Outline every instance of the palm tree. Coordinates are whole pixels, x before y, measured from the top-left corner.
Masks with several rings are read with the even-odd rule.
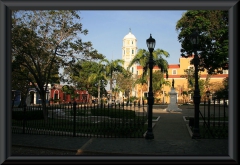
[[[105,68],[105,71],[106,77],[109,81],[110,87],[110,96],[112,96],[113,81],[113,77],[114,73],[125,73],[125,69],[123,68],[124,60],[119,59],[108,61],[107,59],[103,59],[100,63],[106,63],[104,64]],[[111,99],[110,97],[110,102],[109,102],[111,106]]]
[[[135,81],[134,85],[140,84],[141,86],[141,93],[140,100],[140,104],[142,104],[143,100],[143,93],[142,88],[144,84],[147,84],[147,80],[146,76],[142,75],[141,76],[141,77]]]
[[[161,72],[165,74],[166,74],[166,78],[168,78],[168,63],[162,56],[168,57],[170,56],[168,52],[164,50],[160,49],[157,49],[153,51],[153,54],[154,66],[158,66],[159,67]],[[143,67],[143,73],[141,78],[145,77],[147,75],[148,69],[148,64],[150,53],[144,49],[139,49],[138,53],[135,56],[130,63],[128,67],[129,68],[134,64],[138,64]],[[139,81],[141,81],[140,79]]]
[[[101,104],[101,91],[102,81],[107,81],[105,70],[104,65],[103,66],[100,62],[99,64],[99,67],[97,73],[96,79],[98,80],[98,104]]]
[[[170,56],[168,52],[164,50],[161,49],[157,49],[153,51],[153,54],[154,66],[158,66],[163,74],[164,73],[165,73],[167,78],[168,78],[168,63],[162,56],[168,57]],[[138,64],[143,67],[143,74],[145,75],[147,72],[148,68],[148,64],[150,53],[144,49],[139,49],[138,53],[135,56],[130,63],[128,67],[129,68],[134,64]]]
[[[113,95],[114,93],[115,101],[118,99],[118,95],[121,90],[120,89],[117,85],[116,87],[112,89]]]

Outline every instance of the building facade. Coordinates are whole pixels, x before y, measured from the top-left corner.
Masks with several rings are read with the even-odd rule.
[[[192,68],[194,69],[194,66],[190,64],[190,62],[193,58],[194,57],[184,58],[180,57],[182,58],[179,58],[179,64],[169,64],[168,69],[168,80],[164,74],[164,78],[165,80],[170,82],[170,85],[172,82],[174,78],[174,87],[177,93],[177,102],[179,103],[188,102],[192,102],[193,98],[193,95],[189,94],[187,98],[184,97],[187,97],[183,95],[183,91],[188,91],[188,82],[186,78],[182,77],[185,73],[184,70]],[[209,86],[206,86],[206,90],[209,89],[213,94],[216,89],[217,91],[217,87],[221,85],[223,80],[224,79],[228,77],[228,70],[223,70],[223,74],[211,75],[210,78],[209,82]],[[168,93],[171,89],[171,86],[163,86],[162,93],[157,96],[155,96],[155,99],[159,99],[161,103],[169,103],[170,99]],[[202,72],[198,72],[200,73],[200,79],[206,80],[206,79],[208,75],[206,71]],[[146,83],[143,88],[143,96],[147,96],[148,89],[148,85]],[[137,67],[138,72],[138,76],[140,76],[143,72],[143,70],[141,66]],[[154,72],[160,69],[156,65],[153,69],[153,73]],[[140,97],[141,96],[140,87],[138,87],[138,97]],[[204,97],[206,96],[202,96],[202,98]]]
[[[73,101],[76,101],[78,103],[88,103],[92,102],[92,97],[88,92],[88,91],[76,89],[74,91],[74,96],[72,96],[69,94],[65,93],[62,89],[62,87],[65,85],[57,84],[48,84],[47,90],[46,93],[46,103],[47,105],[52,104],[56,104],[73,103]],[[29,88],[26,100],[26,105],[28,106],[35,105],[39,105],[43,102],[41,102],[41,98],[38,92],[35,88]],[[12,90],[12,106],[17,106],[20,104],[21,98],[21,91],[17,90]]]
[[[136,55],[137,53],[138,48],[137,47],[137,40],[135,36],[131,33],[131,29],[129,29],[129,33],[125,36],[124,36],[123,40],[122,53],[122,59],[124,60],[124,64],[123,66],[124,68],[129,70],[133,75],[134,76],[136,76],[138,74],[137,71],[137,66],[136,64],[132,65],[129,69],[128,67],[130,63]],[[136,92],[137,92],[135,87],[133,87],[131,91],[132,91],[131,95],[134,96],[136,96]],[[120,97],[122,98],[123,97],[122,93],[120,93]]]
[[[193,97],[193,95],[189,94],[186,101],[185,95],[184,97],[183,92],[184,91],[188,91],[188,83],[186,78],[182,77],[185,73],[184,70],[192,68],[194,69],[194,66],[190,64],[190,62],[193,58],[193,56],[188,58],[184,58],[180,57],[179,59],[179,63],[177,64],[169,64],[168,69],[168,79],[165,78],[166,81],[168,81],[172,82],[174,78],[175,85],[174,86],[177,93],[177,102],[192,101]],[[125,62],[124,64],[124,68],[127,69],[128,66],[137,53],[137,38],[132,34],[130,29],[128,34],[123,38],[122,57],[122,58]],[[209,90],[213,93],[215,89],[216,88],[216,84],[220,85],[221,85],[224,78],[228,77],[228,70],[223,70],[223,74],[211,75],[209,84],[215,84],[215,85],[211,86]],[[132,90],[131,96],[135,96],[139,98],[141,97],[141,91],[143,92],[142,95],[146,98],[148,91],[148,87],[149,83],[142,86],[140,85],[136,85]],[[162,91],[163,92],[154,98],[160,100],[161,103],[169,103],[170,99],[168,93],[171,89],[171,86],[164,86]],[[137,65],[138,64],[134,64],[131,68],[128,68],[133,74],[133,76],[138,76],[138,77],[143,73],[143,69],[142,67]],[[204,72],[199,72],[200,74],[200,79],[204,79],[205,80],[208,75],[206,71]],[[154,72],[160,69],[156,65],[153,69],[153,73]],[[208,87],[205,88],[209,88],[209,85]]]
[[[91,97],[91,96],[88,92],[88,91],[76,89],[74,91],[74,96],[66,93],[62,90],[62,87],[65,85],[55,84],[54,84],[50,91],[49,98],[50,98],[50,102],[51,104],[72,103],[75,101],[78,103],[88,103],[92,102]]]

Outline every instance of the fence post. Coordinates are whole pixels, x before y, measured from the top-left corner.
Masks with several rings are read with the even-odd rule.
[[[74,101],[73,106],[74,115],[73,126],[73,137],[77,136],[76,135],[76,105],[77,105],[76,101]]]
[[[210,116],[211,118],[210,113],[210,100],[208,96],[208,126],[210,129]]]
[[[224,112],[223,125],[224,129],[225,127],[225,117],[226,117],[225,113],[225,109],[226,103],[225,104],[226,99],[225,101],[225,96],[223,96],[223,104]]]
[[[24,110],[23,117],[23,134],[25,134],[25,130],[26,120],[26,103],[24,103],[23,110]]]

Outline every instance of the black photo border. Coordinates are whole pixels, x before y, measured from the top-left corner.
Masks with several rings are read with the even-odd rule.
[[[0,0],[0,81],[1,79],[0,88],[0,164],[38,164],[42,163],[53,164],[74,164],[86,162],[91,163],[102,163],[100,164],[114,163],[118,164],[124,162],[129,163],[148,164],[152,163],[157,164],[164,163],[168,164],[172,163],[191,164],[207,163],[212,164],[238,164],[238,111],[238,82],[239,82],[237,78],[239,73],[237,67],[239,48],[238,50],[239,43],[238,32],[239,26],[239,20],[238,16],[239,12],[239,0],[159,0]],[[11,10],[39,10],[42,9],[46,10],[61,9],[84,10],[191,10],[200,9],[204,10],[208,9],[215,10],[229,10],[229,93],[229,136],[228,141],[229,145],[228,156],[209,157],[197,156],[191,157],[186,156],[182,157],[172,156],[167,157],[151,156],[142,157],[132,156],[122,157],[114,156],[104,157],[96,156],[60,157],[54,156],[50,157],[24,156],[11,156],[11,114],[10,110],[11,78],[11,54],[10,47],[11,37],[10,33],[11,25]]]

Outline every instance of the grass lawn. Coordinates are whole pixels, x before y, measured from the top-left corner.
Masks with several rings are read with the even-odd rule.
[[[202,138],[210,139],[212,138],[216,138],[223,139],[228,138],[228,126],[222,127],[224,126],[218,127],[219,126],[212,127],[211,126],[209,130],[206,126],[201,126],[199,127],[200,133]]]
[[[130,110],[116,109],[103,109],[77,109],[76,114],[76,122],[75,129],[76,133],[81,133],[83,137],[89,134],[103,136],[126,137],[142,137],[147,128],[148,127],[144,124],[147,120],[146,116],[137,116],[134,111]],[[53,134],[58,131],[62,134],[72,133],[74,130],[73,114],[74,116],[73,110],[69,109],[65,109],[64,111],[66,115],[61,118],[60,117],[54,118],[51,114],[51,116],[46,123],[43,119],[42,110],[26,111],[25,122],[26,133]],[[12,121],[13,131],[17,132],[22,131],[21,129],[17,130],[17,127],[23,128],[23,111],[17,111],[13,113],[13,117]],[[53,113],[50,110],[49,113]],[[95,117],[89,117],[93,115]]]

